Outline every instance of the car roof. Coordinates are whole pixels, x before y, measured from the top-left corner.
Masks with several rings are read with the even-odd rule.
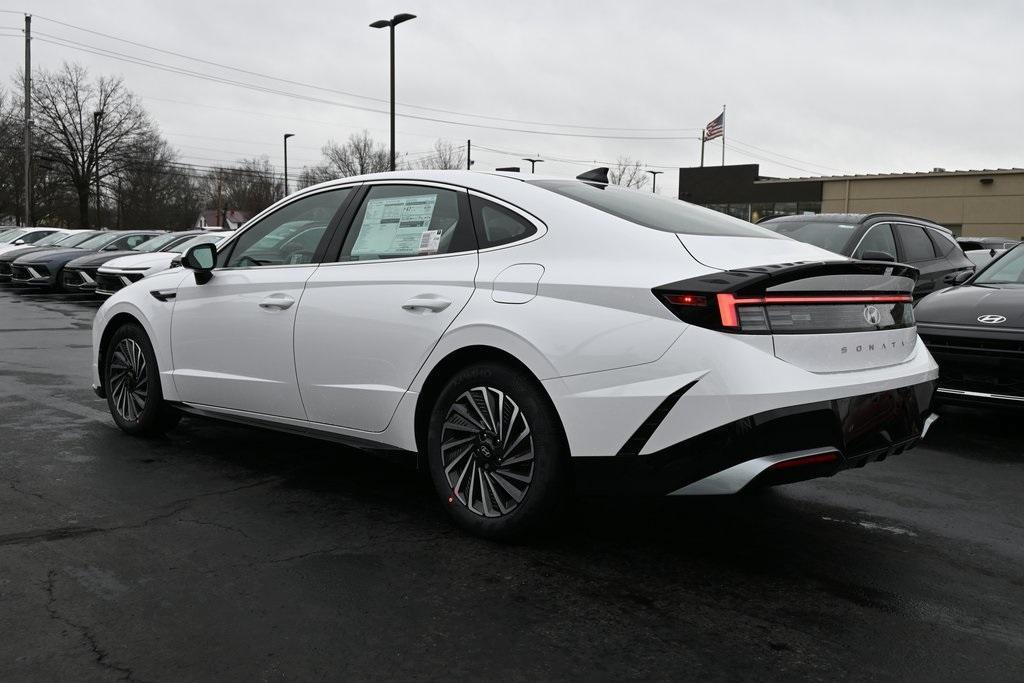
[[[774,217],[760,222],[786,222],[800,220],[815,220],[823,222],[862,224],[872,221],[894,218],[912,222],[935,229],[952,235],[952,230],[927,219],[900,213],[884,212],[873,212],[871,213],[837,213],[803,214]]]

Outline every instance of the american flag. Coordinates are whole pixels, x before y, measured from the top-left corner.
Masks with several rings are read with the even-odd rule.
[[[724,136],[724,118],[725,112],[723,111],[720,115],[707,124],[704,132],[705,136],[705,141],[707,141]]]

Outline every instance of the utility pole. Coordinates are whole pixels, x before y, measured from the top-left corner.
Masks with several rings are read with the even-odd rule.
[[[122,180],[120,176],[118,176],[117,181],[116,215],[115,229],[120,230],[121,228],[122,204]]]
[[[701,131],[701,145],[700,166],[704,168],[704,157],[706,137],[706,129]]]
[[[283,135],[284,153],[284,194],[285,198],[289,194],[288,173],[288,157],[287,153],[288,149],[288,139],[295,136],[291,133],[286,133]]]
[[[24,96],[24,225],[27,227],[32,225],[31,198],[31,161],[32,155],[31,96],[32,92],[31,81],[31,15],[26,14],[24,18],[25,22],[25,41]]]
[[[652,170],[647,170],[646,172],[652,175],[652,193],[656,193],[656,178],[658,174],[662,174],[664,171]]]
[[[101,228],[101,191],[100,180],[99,157],[99,125],[104,111],[100,110],[93,113],[94,128],[93,133],[93,159],[95,167],[96,207],[96,228]]]
[[[466,169],[471,170],[472,163],[471,156],[471,140],[467,139],[466,160]]]
[[[222,177],[218,171],[217,180],[217,227],[224,227],[223,214],[222,189]]]

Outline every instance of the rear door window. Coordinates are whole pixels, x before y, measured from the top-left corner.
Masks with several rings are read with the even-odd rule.
[[[358,261],[403,258],[447,254],[475,250],[476,244],[472,221],[462,207],[465,201],[464,192],[460,202],[460,193],[453,190],[435,187],[410,185],[377,185],[370,188],[351,225],[341,253],[340,261]]]
[[[931,260],[936,258],[934,246],[922,227],[908,224],[897,224],[896,228],[903,251],[902,260],[909,263]]]
[[[872,226],[865,235],[855,253],[853,258],[863,258],[863,254],[867,252],[881,252],[886,253],[896,259],[898,254],[892,228],[889,224],[882,223]]]

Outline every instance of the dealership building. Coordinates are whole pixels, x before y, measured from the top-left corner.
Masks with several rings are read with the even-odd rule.
[[[1009,169],[952,171],[937,169],[930,172],[787,178],[760,176],[758,164],[681,168],[679,174],[679,198],[754,222],[771,216],[807,213],[850,213],[893,212],[926,218],[950,228],[958,236],[1000,236],[1024,240],[1024,168]]]

